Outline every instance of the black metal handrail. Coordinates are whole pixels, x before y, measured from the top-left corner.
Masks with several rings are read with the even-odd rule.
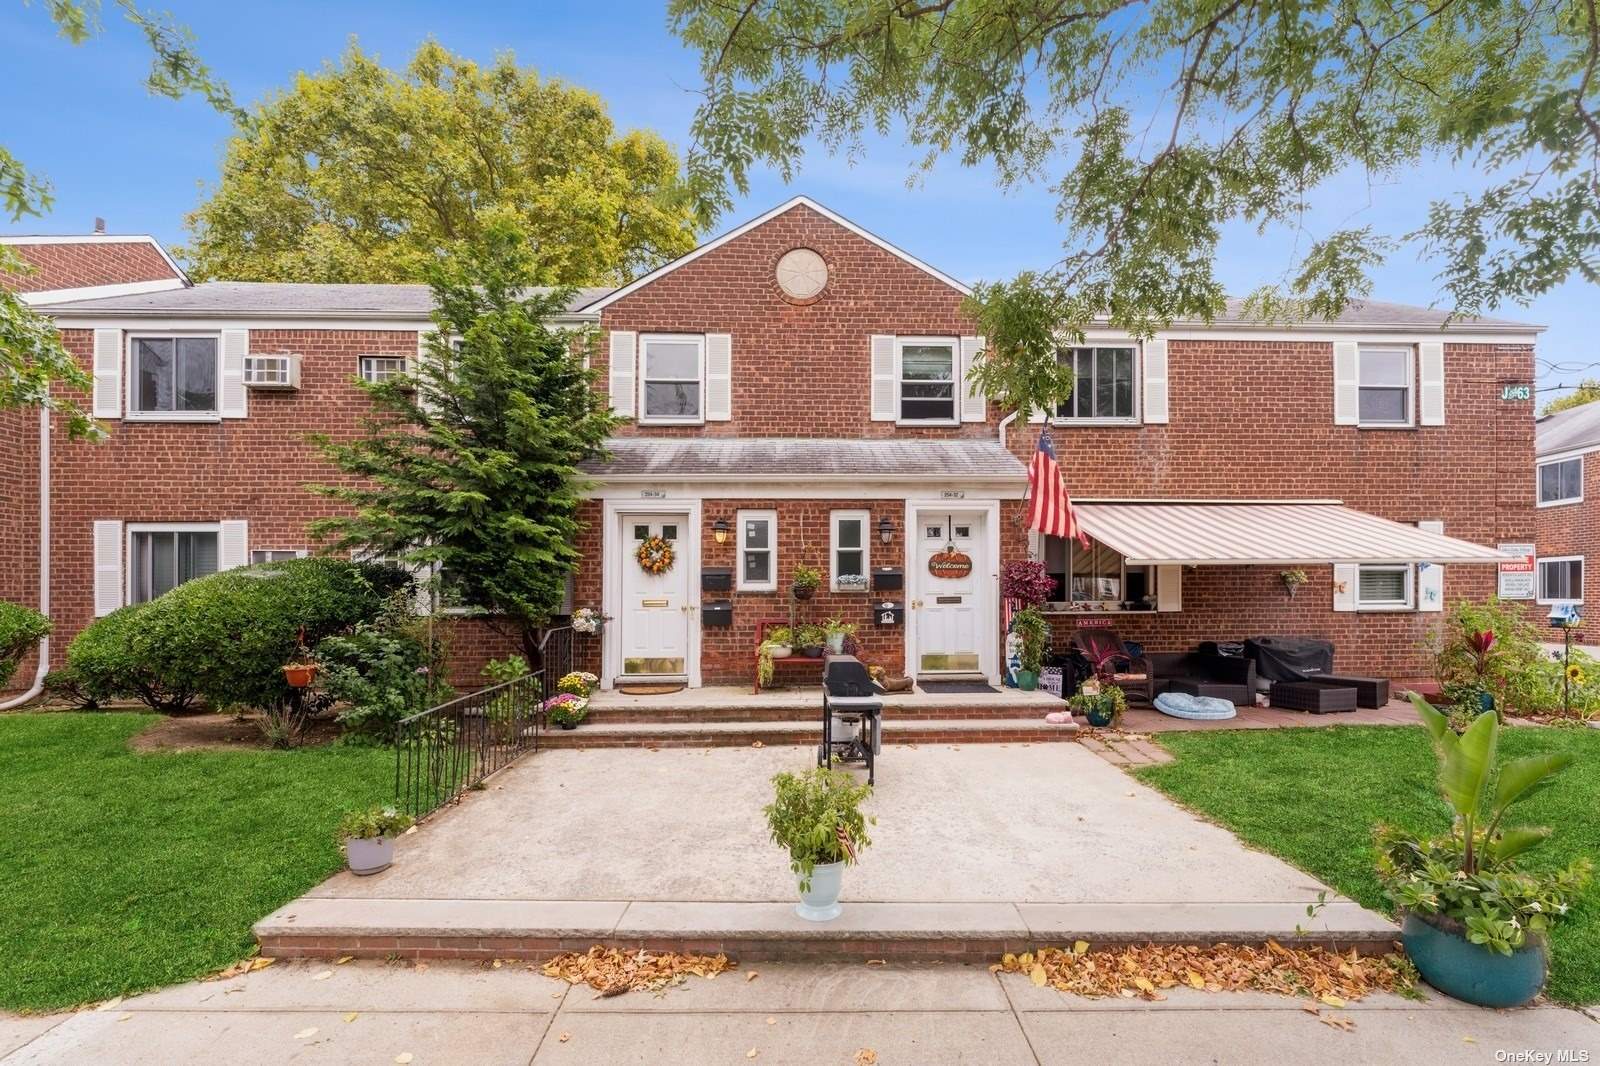
[[[515,680],[486,688],[403,719],[396,728],[396,807],[418,819],[452,801],[527,751],[537,751],[544,718],[543,706],[547,691],[547,670],[537,670]]]
[[[540,660],[539,665],[550,680],[552,689],[567,674],[573,670],[574,631],[571,625],[547,629],[541,634],[539,646]]]

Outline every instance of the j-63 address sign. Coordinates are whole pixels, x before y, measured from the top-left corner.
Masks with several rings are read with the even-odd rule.
[[[950,579],[957,579],[967,577],[972,572],[972,561],[967,554],[947,548],[947,549],[934,554],[929,559],[928,570],[932,576]]]
[[[1532,399],[1532,386],[1527,384],[1507,384],[1502,387],[1501,399],[1508,402],[1523,401],[1528,401]]]

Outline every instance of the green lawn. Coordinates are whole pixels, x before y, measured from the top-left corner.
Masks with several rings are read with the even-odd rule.
[[[1434,788],[1434,756],[1422,728],[1354,727],[1167,733],[1157,739],[1178,758],[1174,763],[1140,769],[1139,776],[1180,802],[1226,827],[1250,845],[1281,856],[1368,907],[1389,910],[1373,871],[1372,826],[1381,820],[1418,831],[1441,832],[1448,828],[1448,810]],[[1600,856],[1600,731],[1510,727],[1501,732],[1501,759],[1552,750],[1571,750],[1578,760],[1546,789],[1516,807],[1513,820],[1555,828],[1554,837],[1528,856],[1528,866],[1561,865],[1580,855]],[[1592,885],[1578,909],[1553,931],[1550,996],[1565,1003],[1600,1003],[1600,884]]]
[[[344,808],[386,801],[392,792],[392,751],[336,747],[286,752],[131,753],[127,739],[159,719],[141,714],[0,714],[0,871],[0,1008],[38,1010],[98,1000],[200,976],[247,955],[252,922],[318,883],[343,863],[332,834]]]

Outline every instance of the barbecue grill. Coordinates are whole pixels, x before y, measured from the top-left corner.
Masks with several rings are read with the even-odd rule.
[[[878,698],[867,667],[852,655],[827,656],[823,670],[822,739],[818,754],[818,766],[830,766],[836,761],[864,762],[867,768],[869,785],[875,783],[875,757],[881,749],[881,721],[882,701]]]

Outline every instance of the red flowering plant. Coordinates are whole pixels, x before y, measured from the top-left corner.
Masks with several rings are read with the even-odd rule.
[[[1001,589],[1004,597],[1021,601],[1024,606],[1036,606],[1046,602],[1054,587],[1054,582],[1042,562],[1031,560],[1014,560],[1003,565],[1001,575]]]

